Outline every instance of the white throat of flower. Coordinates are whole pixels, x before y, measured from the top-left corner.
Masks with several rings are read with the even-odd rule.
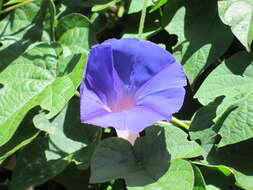
[[[137,138],[138,136],[139,138],[139,133],[133,133],[127,130],[116,130],[117,134],[117,136],[124,139],[128,141],[133,145],[134,145],[135,141]]]

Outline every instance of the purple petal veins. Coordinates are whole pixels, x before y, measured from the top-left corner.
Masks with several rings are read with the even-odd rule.
[[[110,39],[99,45],[94,46],[90,51],[86,68],[80,90],[81,98],[81,122],[106,127],[112,126],[119,131],[127,131],[131,134],[140,132],[145,128],[160,120],[170,120],[171,116],[180,109],[183,103],[185,92],[184,87],[186,84],[186,78],[180,63],[176,62],[175,58],[168,52],[152,42],[130,38],[124,38],[119,40],[115,39]]]

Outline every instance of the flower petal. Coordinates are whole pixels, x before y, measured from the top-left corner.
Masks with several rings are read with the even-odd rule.
[[[186,77],[184,73],[183,68],[180,63],[176,62],[173,63],[169,65],[164,69],[160,72],[155,75],[149,80],[141,86],[138,90],[135,95],[137,99],[139,99],[143,98],[143,97],[153,93],[171,88],[175,88],[176,87],[181,88],[187,85],[187,82]]]
[[[93,47],[89,55],[85,77],[81,85],[81,121],[87,123],[103,127],[113,127],[119,131],[127,131],[131,133],[137,133],[149,126],[160,120],[169,120],[173,113],[177,112],[182,107],[185,91],[183,87],[186,85],[186,79],[181,64],[177,63],[172,55],[160,47],[150,42],[141,40],[128,38],[119,40],[113,39],[107,41],[99,45]]]
[[[97,45],[92,48],[89,54],[87,65],[87,68],[85,74],[85,82],[88,88],[95,92],[104,103],[108,105],[112,100],[116,98],[117,94],[116,84],[115,81],[119,83],[119,80],[116,72],[115,71],[113,66],[112,49],[111,45],[107,43],[102,43],[104,44]]]
[[[178,112],[181,107],[183,103],[185,93],[185,89],[183,87],[187,84],[185,75],[183,71],[182,67],[180,63],[175,62],[168,66],[162,71],[153,77],[148,81],[137,91],[135,95],[137,100],[137,106],[142,106],[147,107],[161,114],[169,120],[171,119],[172,114]]]
[[[185,92],[185,88],[176,87],[175,88],[171,88],[151,93],[138,100],[137,105],[138,106],[142,106],[150,109],[162,115],[167,119],[165,120],[170,120],[172,116],[172,114],[178,112],[179,110],[182,106],[184,98]]]
[[[174,62],[175,62],[175,58],[165,50],[159,46],[149,41],[139,40],[135,38],[124,38],[119,40],[115,39],[111,39],[104,42],[109,43],[112,45],[114,64],[114,66],[120,78],[128,89],[131,91],[135,91],[136,90],[153,76]]]
[[[97,116],[102,114],[106,114],[109,113],[109,109],[101,100],[95,93],[87,88],[85,82],[83,81],[80,88],[80,113],[81,121],[86,124],[86,120]]]
[[[98,115],[98,116],[85,121],[86,123],[95,125],[103,127],[109,127],[111,126],[118,130],[127,130],[133,133],[137,133],[141,131],[148,126],[149,126],[160,120],[162,120],[166,119],[161,115],[147,108],[140,107],[136,107],[136,108],[130,110],[126,110],[121,112],[111,113]]]

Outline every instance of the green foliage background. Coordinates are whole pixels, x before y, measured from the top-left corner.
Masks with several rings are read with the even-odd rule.
[[[253,55],[251,45],[253,37],[253,0],[93,0],[0,0],[0,190],[27,190],[31,187],[35,189],[66,190],[190,190],[253,190]],[[79,98],[78,88],[81,82],[88,52],[91,46],[110,38],[138,37],[139,23],[144,5],[147,5],[147,13],[141,38],[157,43],[172,53],[183,66],[189,82],[184,106],[175,116],[190,126],[188,130],[176,124],[161,122],[147,128],[144,136],[138,138],[134,146],[122,139],[116,138],[114,129],[102,129],[98,127],[81,124],[79,116]]]

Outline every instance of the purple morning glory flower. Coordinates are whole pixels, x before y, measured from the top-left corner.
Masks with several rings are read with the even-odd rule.
[[[102,127],[113,127],[117,130],[122,131],[128,131],[131,133],[137,133],[149,126],[160,120],[170,120],[173,113],[178,112],[183,103],[185,92],[184,87],[186,84],[186,78],[180,63],[176,62],[175,58],[168,52],[159,46],[151,42],[143,40],[139,40],[134,38],[125,38],[121,39],[111,39],[93,47],[90,51],[86,68],[80,90],[81,100],[81,122],[96,125]]]

